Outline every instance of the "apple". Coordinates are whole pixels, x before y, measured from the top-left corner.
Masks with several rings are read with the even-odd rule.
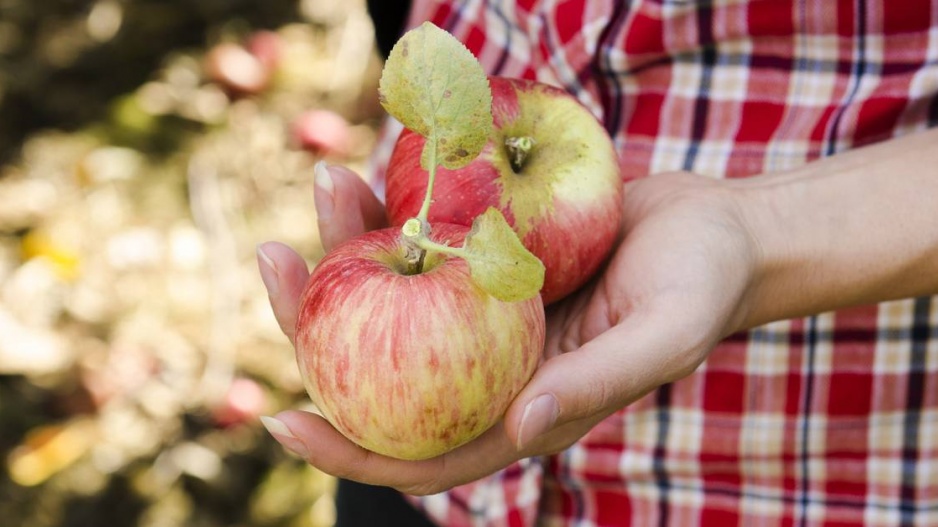
[[[291,136],[293,141],[298,147],[315,155],[328,156],[345,156],[352,150],[352,133],[350,124],[343,116],[333,111],[321,108],[304,111],[291,122]]]
[[[621,218],[622,183],[617,156],[610,137],[594,116],[572,96],[563,90],[541,83],[510,78],[489,77],[492,94],[493,132],[482,153],[466,166],[456,170],[438,169],[428,221],[471,225],[473,219],[491,206],[499,208],[527,248],[545,264],[546,276],[541,293],[545,304],[556,301],[577,289],[593,275],[608,256],[616,240]],[[419,165],[425,138],[405,128],[399,137],[390,159],[386,175],[386,201],[389,218],[393,225],[400,225],[417,214],[427,189],[427,171]]]
[[[281,36],[277,32],[266,30],[260,30],[253,33],[248,39],[245,46],[249,53],[256,57],[268,72],[274,72],[279,65],[283,57],[285,45]]]
[[[253,95],[262,92],[268,85],[271,79],[271,73],[259,58],[239,44],[228,42],[224,42],[213,47],[207,54],[205,58],[205,67],[208,77],[235,95]]]
[[[298,365],[308,394],[323,415],[341,434],[368,450],[396,458],[414,460],[437,456],[470,441],[495,424],[535,371],[545,340],[544,306],[538,296],[520,302],[502,302],[487,294],[471,280],[465,259],[428,251],[421,273],[409,268],[405,258],[406,248],[400,229],[390,228],[366,233],[331,250],[315,268],[301,297],[295,340]],[[464,226],[433,223],[430,240],[452,246],[461,245],[469,229]]]
[[[248,422],[254,422],[259,416],[263,415],[267,404],[267,395],[263,387],[254,380],[244,377],[236,377],[231,382],[223,397],[211,404],[211,415],[216,425],[224,428],[236,426]]]

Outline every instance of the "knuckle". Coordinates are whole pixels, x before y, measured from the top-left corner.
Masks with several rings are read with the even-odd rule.
[[[396,485],[395,488],[404,493],[416,496],[426,496],[443,492],[450,489],[456,485],[455,483],[450,483],[451,476],[447,468],[447,464],[448,454],[443,455],[431,461],[429,465],[421,473],[424,477],[406,484]]]
[[[368,483],[367,478],[363,472],[363,471],[356,467],[352,466],[346,466],[341,468],[334,468],[330,470],[326,469],[322,469],[337,478],[364,483]]]
[[[559,349],[561,353],[569,353],[575,351],[580,348],[581,342],[579,336],[570,331],[564,333],[559,342]]]
[[[393,487],[400,492],[410,495],[417,496],[426,496],[441,493],[449,488],[434,481],[424,482]]]
[[[579,401],[579,407],[575,409],[576,415],[570,417],[586,417],[597,413],[610,407],[613,402],[613,392],[608,386],[606,382],[599,380],[596,382],[588,383],[585,388],[584,396]]]

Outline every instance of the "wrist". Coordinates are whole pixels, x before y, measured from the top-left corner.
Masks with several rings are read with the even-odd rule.
[[[930,145],[938,136],[938,131],[930,131],[856,150],[813,162],[791,172],[753,177],[733,183],[735,198],[756,253],[747,314],[740,330],[776,320],[795,318],[846,307],[938,293],[938,209],[934,202],[938,191],[938,177],[923,168],[938,162],[938,156]]]
[[[805,290],[795,277],[809,274],[812,262],[803,256],[808,252],[804,247],[808,242],[799,233],[811,230],[799,225],[804,219],[799,217],[793,204],[798,203],[798,196],[804,192],[800,178],[793,174],[773,176],[761,176],[734,182],[732,193],[743,225],[752,246],[753,259],[750,286],[744,301],[744,313],[741,317],[739,330],[748,329],[765,323],[797,316],[805,299],[799,297]]]

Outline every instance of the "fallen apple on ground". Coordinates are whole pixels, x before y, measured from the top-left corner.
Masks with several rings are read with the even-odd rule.
[[[218,83],[226,90],[234,95],[255,95],[267,88],[271,79],[271,73],[260,59],[239,44],[231,42],[224,42],[213,47],[205,57],[205,65],[206,73],[210,79]]]
[[[348,154],[352,143],[352,135],[349,122],[341,115],[333,111],[319,108],[305,111],[295,118],[291,125],[291,135],[294,143],[299,147],[316,155],[329,156],[340,156]]]
[[[597,270],[608,256],[616,240],[621,218],[622,184],[616,152],[608,134],[593,115],[566,91],[545,84],[511,78],[489,77],[492,94],[493,132],[481,154],[460,169],[439,169],[428,220],[466,225],[489,207],[498,207],[515,230],[526,247],[545,264],[546,275],[541,297],[549,304],[569,294],[584,284]],[[390,159],[387,171],[386,200],[389,218],[393,225],[400,225],[417,213],[427,189],[428,171],[421,167],[421,153],[426,142],[423,136],[405,128],[400,136]]]
[[[410,267],[400,229],[391,228],[367,233],[335,248],[316,266],[303,295],[296,327],[296,348],[300,371],[310,397],[330,423],[347,438],[368,450],[402,459],[423,459],[442,454],[480,435],[500,419],[508,405],[531,377],[543,350],[545,329],[543,305],[537,296],[516,303],[497,300],[474,283],[465,259],[429,251],[419,272]],[[430,240],[450,246],[462,244],[469,229],[460,225],[434,224]]]

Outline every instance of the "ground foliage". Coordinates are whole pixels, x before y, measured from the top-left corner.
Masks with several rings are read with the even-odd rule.
[[[285,453],[260,427],[256,417],[306,402],[290,347],[272,317],[255,265],[255,245],[274,238],[296,246],[311,263],[321,256],[312,207],[312,165],[324,156],[364,172],[382,114],[375,95],[380,65],[363,1],[97,0],[0,0],[0,519],[9,526],[323,526],[332,523],[332,480]],[[261,31],[274,38],[278,51],[268,84],[256,93],[243,93],[207,73],[206,56],[222,42],[243,46]],[[346,120],[346,146],[339,151],[303,151],[290,128],[300,114],[311,109],[329,110]]]

